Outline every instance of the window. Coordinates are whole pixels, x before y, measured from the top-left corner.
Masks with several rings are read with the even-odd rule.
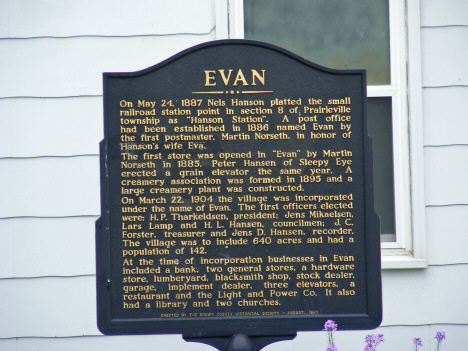
[[[423,159],[419,29],[419,2],[405,4],[404,0],[303,0],[293,2],[286,0],[217,0],[218,13],[219,39],[224,36],[233,39],[249,39],[263,41],[285,48],[318,64],[335,69],[364,68],[368,69],[368,115],[369,133],[373,137],[374,153],[374,180],[376,212],[381,216],[381,231],[383,268],[426,268]],[[223,33],[219,11],[225,5],[229,20]]]

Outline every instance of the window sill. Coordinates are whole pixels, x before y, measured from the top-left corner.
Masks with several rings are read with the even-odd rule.
[[[416,258],[410,253],[406,252],[402,250],[388,250],[382,250],[381,265],[382,269],[423,269],[428,267],[428,263],[427,258]]]

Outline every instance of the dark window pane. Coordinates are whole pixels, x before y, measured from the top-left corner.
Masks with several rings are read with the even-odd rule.
[[[244,8],[245,38],[267,42],[287,49],[318,64],[331,68],[342,69],[364,68],[368,70],[368,85],[383,85],[390,84],[389,27],[388,0],[382,0],[244,0]]]
[[[391,98],[368,98],[368,131],[373,140],[373,149],[374,155],[373,159],[374,177],[374,191],[375,211],[380,215],[381,221],[381,234],[394,234],[395,230],[394,201],[394,190],[392,140],[392,117]],[[396,239],[386,235],[382,239],[382,241],[395,241]]]

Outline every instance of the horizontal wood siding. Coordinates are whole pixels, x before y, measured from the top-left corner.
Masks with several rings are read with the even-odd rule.
[[[17,339],[0,339],[0,349],[3,351],[17,351]]]
[[[466,69],[466,60],[468,56],[468,26],[450,26],[452,27],[421,28],[422,62],[422,79],[424,87],[457,86],[468,86],[468,69]]]
[[[0,340],[0,350],[5,351],[35,351],[39,350],[56,351],[100,351],[104,350],[121,351],[135,350],[148,351],[172,351],[176,350],[207,351],[216,349],[204,344],[198,343],[187,343],[178,335],[162,335],[160,336],[99,336],[56,338],[34,338],[28,337],[24,338]],[[416,337],[421,337],[424,346],[421,350],[435,350],[435,344],[434,337],[437,331],[445,331],[447,339],[443,341],[442,350],[464,350],[466,344],[465,325],[425,325],[423,326],[397,326],[381,327],[371,331],[340,331],[338,325],[338,330],[335,334],[335,343],[340,351],[356,351],[364,349],[364,340],[366,335],[370,333],[375,334],[384,334],[385,342],[378,347],[378,351],[412,350],[412,340]],[[272,344],[262,350],[267,351],[291,351],[314,350],[326,350],[326,336],[324,332],[316,332],[312,333],[300,332],[293,341],[284,341]]]
[[[86,216],[84,217],[58,218],[33,218],[29,217],[5,219],[0,219],[0,236],[1,240],[0,253],[2,264],[0,264],[0,278],[27,277],[95,275],[95,238],[94,231],[95,221],[99,216]]]
[[[468,205],[454,205],[452,206],[431,206],[426,209],[427,227],[428,261],[432,265],[468,264],[468,257],[467,253],[468,241],[467,229],[468,225]],[[454,278],[456,281],[458,278]]]
[[[185,350],[189,347],[191,351],[207,351],[215,349],[203,344],[197,343],[192,343],[187,346],[187,344],[180,335],[164,335],[160,336],[114,336],[110,337],[104,336],[80,337],[58,338],[23,338],[16,340],[8,340],[12,346],[3,348],[2,340],[0,340],[0,350],[5,351],[35,351],[39,350],[56,351],[105,351],[109,350],[116,351],[131,351],[135,350],[144,351],[164,351]]]
[[[0,200],[0,218],[32,216],[37,217],[53,217],[87,215],[100,215],[100,209],[99,156],[78,156],[76,157],[46,157],[18,159],[0,159],[0,191],[1,195]]]
[[[421,0],[421,26],[445,26],[464,25],[468,25],[468,2],[465,0]]]
[[[102,72],[121,72],[142,70],[194,45],[215,39],[215,1],[115,1],[111,2],[13,1],[0,1],[0,96],[0,195],[0,295],[5,303],[0,305],[0,349],[11,351],[36,349],[59,350],[100,350],[107,347],[123,350],[156,348],[159,343],[172,347],[182,348],[185,343],[180,336],[144,337],[101,337],[96,325],[96,313],[94,223],[100,214],[99,143],[103,138]],[[207,349],[201,345],[194,348]]]
[[[455,145],[457,146],[434,147],[425,147],[425,157],[426,205],[432,206],[440,205],[468,204],[468,194],[467,177],[468,163],[461,161],[467,159],[468,145]]]
[[[0,338],[25,337],[35,336],[40,337],[96,335],[100,335],[96,323],[96,309],[95,278],[91,276],[66,278],[60,277],[31,278],[27,279],[0,279],[0,294],[3,300],[10,302],[0,304],[0,314],[2,318],[0,325]]]
[[[210,0],[189,1],[185,0],[158,0],[104,1],[82,0],[78,2],[71,1],[23,0],[2,0],[0,6],[0,38],[56,37],[85,36],[127,36],[150,35],[164,35],[185,33],[196,34],[206,34],[215,26],[214,2]]]
[[[6,122],[4,127],[0,129],[0,158],[12,157],[63,156],[99,154],[99,143],[103,138],[103,108],[102,97],[74,97],[72,98],[8,98],[0,99],[0,117]]]
[[[421,12],[423,97],[425,160],[427,237],[428,259],[429,265],[445,265],[448,279],[439,281],[454,290],[460,289],[460,282],[459,270],[467,266],[468,258],[466,254],[468,218],[468,196],[466,155],[468,151],[468,121],[466,117],[465,104],[468,99],[468,70],[466,64],[466,59],[468,52],[468,2],[461,0],[438,1],[434,0],[421,0]],[[458,307],[454,305],[448,312],[453,314],[453,320],[466,311],[466,307]],[[448,301],[441,294],[440,301]],[[467,335],[466,330],[460,329],[461,333]],[[466,340],[467,336],[459,337]],[[457,303],[463,304],[463,299]]]
[[[455,87],[427,88],[423,89],[424,120],[424,144],[430,146],[434,146],[460,144],[468,145],[468,121],[465,103],[468,98],[468,86]]]
[[[187,48],[206,41],[215,40],[215,35],[213,31],[205,35],[146,36],[140,37],[82,37],[60,38],[16,39],[0,40],[0,52],[19,53],[14,55],[0,55],[0,67],[9,67],[0,71],[0,97],[54,97],[90,95],[102,96],[102,72],[128,72],[141,70],[151,66]]]

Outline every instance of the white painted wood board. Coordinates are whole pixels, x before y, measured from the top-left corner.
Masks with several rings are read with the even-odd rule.
[[[17,339],[2,339],[4,340],[0,340],[0,350],[5,351],[17,351]]]
[[[12,146],[14,142],[14,139],[11,134],[11,131],[13,127],[12,124],[10,107],[11,103],[10,99],[0,99],[0,127],[1,125],[0,132],[0,157],[6,157],[2,155],[6,155],[8,158],[12,153]]]
[[[468,193],[467,178],[468,166],[467,162],[468,145],[458,145],[454,146],[425,147],[424,151],[425,157],[425,175],[426,197],[426,205],[443,205],[468,204]]]
[[[80,156],[78,157],[47,157],[20,159],[0,159],[0,195],[0,218],[29,216],[46,217],[79,216],[84,215],[100,215],[100,189],[99,156]]]
[[[0,40],[0,65],[5,68],[0,71],[0,97],[53,97],[91,95],[102,95],[102,72],[127,72],[138,71],[154,65],[167,58],[185,49],[198,44],[215,39],[215,33],[211,32],[206,35],[181,35],[126,37],[89,37],[18,39]]]
[[[2,21],[0,21],[0,38],[24,38],[49,36],[60,37],[92,35],[109,36],[154,35],[161,35],[185,33],[207,33],[215,26],[215,17],[214,0],[199,0],[195,1],[185,0],[134,0],[130,1],[118,0],[95,1],[91,0],[72,1],[54,0],[2,0],[0,4],[0,10]]]
[[[439,26],[462,25],[468,25],[468,2],[465,0],[421,0],[421,26]]]
[[[398,326],[386,327],[380,327],[374,330],[348,331],[340,331],[340,326],[338,323],[338,330],[334,334],[335,344],[339,351],[359,351],[364,349],[365,345],[365,337],[369,334],[383,334],[385,339],[384,343],[378,346],[377,351],[412,350],[412,338],[419,336],[427,340],[429,339],[429,326],[420,326],[402,327]],[[279,351],[286,350],[290,351],[305,350],[315,351],[316,350],[326,350],[327,340],[325,332],[300,332],[294,340],[287,343],[291,345],[288,348],[286,343],[277,343],[267,346],[263,351]]]
[[[108,336],[86,337],[54,338],[27,338],[0,340],[0,349],[8,351],[35,351],[44,349],[50,351],[80,351],[84,350],[93,351],[111,350],[116,351],[125,351],[137,349],[141,351],[169,351],[178,350],[203,351],[212,351],[216,349],[204,344],[194,343],[187,343],[177,335],[162,335],[158,336]],[[432,350],[436,347],[434,337],[437,331],[444,331],[447,339],[442,342],[442,350],[464,350],[468,342],[467,325],[424,325],[422,326],[403,326],[381,327],[371,331],[340,331],[339,326],[335,336],[335,342],[339,350],[351,351],[364,349],[365,334],[384,334],[385,342],[378,347],[378,351],[412,350],[412,340],[416,337],[421,337],[424,346],[421,350]],[[296,338],[292,341],[285,341],[269,345],[263,350],[270,351],[317,350],[324,350],[326,345],[326,337],[324,332],[299,332]],[[12,345],[10,349],[1,347],[7,343]]]
[[[428,261],[429,265],[453,264],[460,263],[468,263],[467,246],[468,248],[468,205],[460,206],[426,207]]]
[[[423,87],[427,87],[468,85],[468,71],[466,65],[468,54],[468,26],[464,27],[421,28],[422,77]]]
[[[468,316],[466,312],[468,308],[468,299],[466,299],[466,280],[462,278],[468,276],[468,265],[453,265],[449,266],[431,266],[426,269],[400,270],[386,270],[382,272],[383,284],[383,326],[400,325],[445,324],[468,324]]]
[[[14,257],[15,257],[13,248],[14,248],[13,222],[14,221],[4,219],[0,221],[0,242],[2,243],[0,246],[0,278],[5,277],[14,277],[15,268]]]
[[[149,335],[144,336],[107,336],[85,337],[59,338],[33,338],[19,339],[17,351],[35,351],[43,349],[49,351],[61,351],[65,350],[70,351],[101,351],[105,350],[120,351],[138,350],[141,351],[172,351],[179,350],[202,351],[215,351],[216,349],[205,344],[185,342],[180,335],[161,335],[157,336]]]
[[[468,100],[468,86],[464,87],[423,88],[423,95],[424,117],[424,145],[430,145],[468,144],[468,120],[464,102]]]
[[[2,244],[0,248],[0,278],[27,277],[60,276],[95,275],[95,221],[98,217],[92,216],[90,217],[39,218],[22,218],[0,219],[0,236]]]
[[[103,138],[103,106],[102,97],[75,97],[73,98],[12,98],[0,99],[0,122],[3,126],[0,130],[0,158],[5,157],[65,156],[89,154],[99,154],[99,143]]]
[[[338,324],[338,331],[334,333],[335,339],[335,343],[339,351],[359,351],[365,348],[364,339],[367,334],[383,334],[385,339],[384,343],[378,346],[377,351],[390,351],[413,350],[413,340],[416,336],[421,338],[424,346],[418,350],[425,350],[430,351],[435,349],[435,341],[433,339],[437,331],[446,331],[447,338],[442,345],[442,350],[450,351],[453,350],[464,350],[468,342],[467,325],[435,325],[409,326],[405,325],[399,326],[380,327],[374,330],[362,331],[340,331],[340,327]],[[284,342],[270,345],[263,349],[265,351],[282,351],[325,350],[326,346],[326,337],[325,332],[301,332],[291,343],[291,347],[286,347],[288,344]]]
[[[4,301],[10,302],[0,304],[0,338],[23,337],[45,337],[91,335],[100,335],[96,325],[96,306],[95,283],[94,276],[68,278],[56,277],[21,279],[6,279],[0,280],[0,295]]]

